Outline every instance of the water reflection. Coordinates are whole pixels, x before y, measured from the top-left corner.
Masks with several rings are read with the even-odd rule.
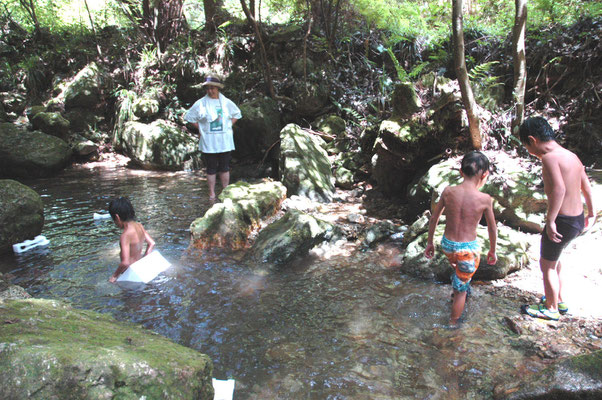
[[[309,258],[290,268],[268,274],[261,267],[241,264],[242,253],[225,254],[217,248],[201,253],[189,247],[189,224],[208,208],[202,176],[189,173],[162,173],[113,169],[72,169],[53,179],[26,182],[43,196],[46,219],[43,234],[51,241],[50,245],[17,256],[9,255],[0,261],[0,272],[9,273],[14,283],[24,286],[33,296],[68,300],[78,307],[112,314],[118,319],[138,323],[184,345],[208,354],[214,361],[216,378],[234,377],[237,381],[236,398],[311,398],[319,399],[438,398],[454,399],[490,397],[495,383],[514,380],[527,369],[536,370],[541,367],[515,348],[512,337],[486,313],[502,313],[515,306],[476,292],[477,300],[467,304],[467,322],[463,329],[454,331],[444,327],[449,315],[449,287],[410,279],[399,275],[391,262],[398,250],[392,249],[380,254],[373,252],[360,253],[345,249],[321,261]],[[106,210],[108,201],[117,195],[131,198],[139,220],[157,242],[156,246],[173,265],[168,271],[147,285],[111,284],[107,281],[119,262],[118,230],[110,220],[93,221],[93,213]]]

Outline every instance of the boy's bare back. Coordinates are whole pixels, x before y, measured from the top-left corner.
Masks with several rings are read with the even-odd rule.
[[[491,219],[487,218],[488,222],[494,220],[493,214],[492,201],[491,197],[487,194],[481,192],[474,187],[465,183],[459,185],[447,187],[443,192],[441,198],[442,205],[446,216],[445,236],[450,240],[458,242],[466,242],[475,240],[477,235],[476,233],[478,224],[484,213],[490,213]]]
[[[556,215],[577,216],[583,212],[583,202],[581,196],[582,179],[587,179],[583,165],[577,156],[570,151],[558,145],[551,151],[541,156],[544,187],[547,197],[558,207]],[[550,209],[556,208],[552,203]]]
[[[130,265],[142,258],[142,251],[145,242],[147,242],[146,237],[148,235],[142,225],[137,222],[129,222],[121,236],[120,241],[122,263]]]

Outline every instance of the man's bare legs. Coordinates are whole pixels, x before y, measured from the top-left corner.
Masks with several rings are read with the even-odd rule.
[[[540,261],[540,267],[543,275],[544,291],[546,299],[545,303],[545,307],[552,312],[558,312],[558,303],[560,298],[561,288],[561,278],[560,280],[561,265],[559,261],[552,261],[541,258]]]
[[[214,202],[216,198],[215,190],[216,180],[216,174],[207,175],[207,180],[209,192],[209,199]],[[229,185],[230,172],[220,172],[219,174],[220,182],[223,188]]]

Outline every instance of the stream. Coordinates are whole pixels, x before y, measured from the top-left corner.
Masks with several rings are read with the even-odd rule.
[[[326,258],[308,257],[286,268],[267,273],[259,266],[244,264],[242,253],[213,248],[202,252],[190,247],[189,225],[208,209],[205,179],[201,173],[136,171],[119,167],[87,168],[77,166],[53,178],[24,181],[41,195],[46,209],[43,233],[51,244],[18,255],[8,254],[0,259],[0,271],[35,297],[65,300],[80,308],[111,314],[118,320],[135,322],[174,341],[209,355],[214,363],[214,378],[236,380],[235,399],[474,399],[492,398],[495,385],[520,379],[545,367],[501,322],[502,317],[517,307],[505,299],[496,298],[475,287],[467,305],[461,329],[448,328],[451,288],[445,284],[426,282],[401,275],[376,251],[355,251]],[[110,219],[93,221],[93,213],[106,212],[108,201],[115,196],[129,196],[139,220],[156,242],[156,247],[173,266],[147,285],[109,284],[108,279],[119,263],[119,230]]]

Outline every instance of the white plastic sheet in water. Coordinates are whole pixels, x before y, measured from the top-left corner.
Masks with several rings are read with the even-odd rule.
[[[212,382],[214,389],[214,400],[233,400],[233,395],[235,384],[235,379],[223,380],[218,380],[212,377]]]
[[[111,215],[107,213],[108,214],[97,213],[93,213],[93,220],[100,220],[111,219]]]
[[[32,240],[26,240],[20,243],[14,244],[12,246],[14,253],[21,253],[29,250],[35,247],[48,245],[49,241],[46,237],[42,235],[38,235]]]
[[[124,281],[148,283],[156,277],[162,272],[169,268],[170,264],[156,249],[154,251],[130,265],[126,271],[117,278],[119,282]]]

